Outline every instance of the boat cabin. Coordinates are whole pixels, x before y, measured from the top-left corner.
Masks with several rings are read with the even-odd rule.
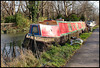
[[[35,36],[48,37],[57,37],[71,33],[76,31],[84,29],[83,30],[85,29],[85,22],[79,21],[62,21],[48,20],[44,20],[43,22],[39,22],[39,24],[32,24],[30,25],[30,29],[29,33],[32,34],[33,31]]]

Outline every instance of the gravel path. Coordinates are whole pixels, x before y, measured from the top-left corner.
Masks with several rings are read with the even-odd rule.
[[[86,40],[88,41],[85,41],[83,45],[74,55],[69,61],[66,66],[67,67],[99,67],[99,28],[97,28],[97,29],[93,31],[92,35]]]

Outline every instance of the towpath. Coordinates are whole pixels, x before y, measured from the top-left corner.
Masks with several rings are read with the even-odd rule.
[[[65,67],[99,67],[99,28],[97,28],[97,29],[93,31],[92,35],[86,40],[88,41],[85,41],[83,45],[74,55],[69,61]]]

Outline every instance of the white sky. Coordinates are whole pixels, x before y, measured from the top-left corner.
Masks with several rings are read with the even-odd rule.
[[[99,13],[99,1],[92,1],[91,0],[92,4],[93,2],[96,8],[98,13]]]
[[[89,2],[94,3],[95,6],[98,10],[99,12],[99,1],[91,1]],[[16,6],[16,12],[17,10],[18,6],[17,8]]]
[[[90,2],[94,3],[94,4],[99,10],[99,1],[92,1]]]

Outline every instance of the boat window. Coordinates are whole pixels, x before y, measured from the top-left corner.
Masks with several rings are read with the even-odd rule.
[[[77,25],[76,23],[77,29],[80,29],[78,27],[78,23]]]
[[[33,28],[33,32],[36,33],[38,33],[38,29],[35,25]]]
[[[73,25],[73,26],[75,30],[75,25]]]
[[[81,22],[81,26],[83,29],[83,24]]]
[[[69,31],[73,30],[72,29],[71,24],[68,24]]]

